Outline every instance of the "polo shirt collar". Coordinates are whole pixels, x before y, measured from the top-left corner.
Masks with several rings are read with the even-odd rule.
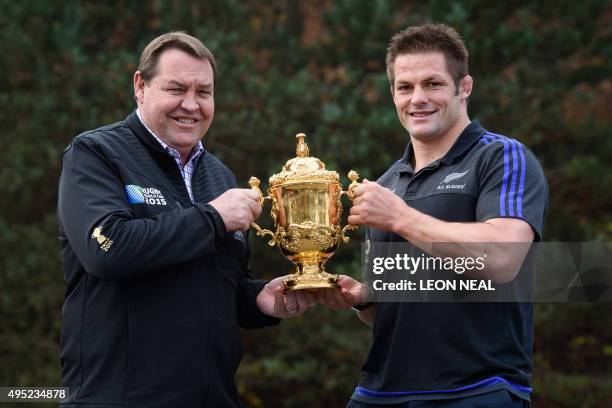
[[[468,148],[472,146],[475,142],[479,140],[486,131],[480,124],[478,120],[474,120],[465,128],[449,151],[442,158],[440,162],[447,165],[452,163],[454,159],[464,154]]]
[[[411,163],[411,158],[414,156],[412,143],[409,141],[405,150],[403,157],[399,161],[398,173],[410,173],[410,174],[414,173],[414,169]]]
[[[452,163],[455,158],[460,156],[482,136],[486,131],[480,124],[478,120],[474,120],[464,129],[452,147],[440,160],[440,162],[447,165]],[[399,165],[397,171],[399,173],[412,173],[415,172],[411,163],[411,159],[414,155],[412,143],[409,140],[403,156],[398,162]]]

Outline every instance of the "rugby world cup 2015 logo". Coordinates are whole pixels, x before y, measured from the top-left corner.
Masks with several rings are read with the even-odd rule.
[[[163,206],[167,205],[166,200],[161,191],[155,188],[145,188],[135,185],[126,185],[125,190],[130,204],[136,204],[159,205]]]

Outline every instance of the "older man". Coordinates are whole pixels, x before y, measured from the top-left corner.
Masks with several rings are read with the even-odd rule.
[[[261,211],[256,192],[237,188],[233,173],[203,147],[201,140],[212,123],[214,111],[215,61],[213,55],[199,40],[179,31],[160,35],[145,47],[133,80],[137,109],[123,121],[83,133],[75,138],[64,153],[58,207],[61,247],[67,291],[62,313],[61,356],[63,385],[69,387],[69,398],[61,404],[65,407],[231,407],[241,405],[233,378],[243,352],[238,327],[255,328],[278,324],[278,318],[294,317],[313,305],[313,296],[303,293],[283,294],[281,277],[268,283],[251,279],[247,267],[249,249],[244,232]]]

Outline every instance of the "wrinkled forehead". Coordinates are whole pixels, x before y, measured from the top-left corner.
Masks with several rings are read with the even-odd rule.
[[[194,84],[201,86],[210,85],[214,84],[214,77],[212,65],[207,59],[200,59],[190,55],[183,51],[175,49],[171,49],[163,52],[159,57],[156,72],[154,79],[162,82],[175,81],[183,83]]]

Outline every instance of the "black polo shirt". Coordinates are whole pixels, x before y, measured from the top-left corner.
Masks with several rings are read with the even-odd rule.
[[[366,403],[389,404],[418,399],[442,399],[469,396],[504,388],[521,398],[529,399],[532,366],[533,322],[532,304],[526,303],[381,303],[378,307],[374,324],[373,344],[363,368],[363,378],[351,398]],[[396,162],[377,182],[392,190],[417,210],[447,222],[483,222],[490,219],[508,217],[522,219],[531,225],[536,235],[536,240],[540,240],[548,201],[547,183],[542,169],[534,155],[518,141],[486,131],[476,120],[466,128],[446,155],[415,173],[411,163],[413,152],[409,143],[403,158]],[[369,228],[367,235],[371,242],[404,242],[402,236]]]

